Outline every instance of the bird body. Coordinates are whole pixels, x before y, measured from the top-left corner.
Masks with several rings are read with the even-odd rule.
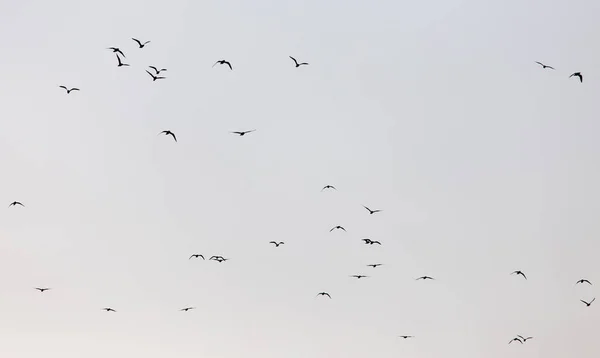
[[[11,203],[10,202],[9,207],[19,205],[23,207],[25,206],[20,202],[16,201],[15,201]]]
[[[321,292],[317,294],[317,298],[319,296],[326,296],[330,298],[331,300],[331,297],[329,293],[325,292]]]
[[[587,302],[583,300],[579,300],[582,302],[588,307],[590,307],[590,305],[594,302],[596,298],[594,298],[589,302]]]
[[[535,62],[540,65],[541,65],[543,69],[549,68],[550,69],[555,69],[551,66],[549,66],[537,61]]]
[[[338,190],[333,186],[329,185],[326,185],[326,187],[325,185],[321,191],[328,189]]]
[[[41,292],[39,293],[42,293],[46,291],[50,290],[50,288],[40,288],[36,287],[35,289],[39,291]]]
[[[150,41],[147,41],[143,43],[140,40],[133,38],[131,39],[133,40],[138,44],[139,48],[144,48],[146,44],[150,43]]]
[[[107,312],[115,312],[117,311],[111,308],[108,307],[106,308],[101,309]]]
[[[513,271],[511,274],[511,275],[513,274],[520,275],[526,279],[527,279],[526,275],[521,271],[519,270],[515,270],[517,271]]]
[[[359,279],[368,277],[370,276],[362,275],[351,275],[353,276],[349,276],[351,277]]]
[[[234,134],[238,134],[240,136],[244,136],[244,135],[255,131],[257,130],[250,130],[246,131],[234,131],[230,133]]]
[[[285,243],[283,242],[278,242],[272,241],[269,243],[276,245],[274,246],[278,247],[283,244]]]
[[[569,77],[569,78],[574,77],[574,76],[579,78],[581,83],[583,82],[583,77],[581,73],[582,72],[576,72],[572,74]]]
[[[581,279],[577,281],[576,284],[583,283],[589,283],[587,284],[592,285],[590,281],[586,279]]]
[[[228,65],[230,69],[231,70],[232,70],[232,66],[231,63],[225,60],[220,60],[214,63],[212,67],[213,67],[217,64],[223,65],[224,64]]]
[[[434,280],[434,278],[429,276],[422,276],[416,279],[417,280]]]
[[[383,210],[372,210],[369,208],[363,205],[363,207],[367,210],[368,210],[371,215],[375,213],[381,212]]]
[[[66,90],[67,94],[68,94],[72,91],[80,91],[80,89],[79,88],[75,88],[75,87],[70,89],[69,90],[66,86],[62,85],[58,87],[61,88],[62,88]]]
[[[288,57],[293,60],[295,64],[295,66],[296,68],[301,66],[304,65],[309,65],[309,64],[305,62],[299,63],[298,62],[294,57],[290,56]]]
[[[404,335],[402,335],[398,337],[405,339],[412,338],[415,336]]]
[[[160,131],[159,136],[160,134],[171,135],[175,141],[176,143],[177,141],[175,134],[169,130],[165,130],[161,132]]]
[[[179,311],[182,311],[187,312],[187,311],[195,309],[195,307],[185,307],[187,308],[183,308]]]
[[[331,229],[330,230],[331,233],[333,230],[342,230],[346,232],[346,229],[344,227],[337,225],[339,226],[336,226]]]
[[[201,257],[204,261],[205,260],[204,256],[201,254],[194,254],[190,256],[189,259]]]
[[[370,264],[368,265],[367,266],[375,268],[384,264]]]

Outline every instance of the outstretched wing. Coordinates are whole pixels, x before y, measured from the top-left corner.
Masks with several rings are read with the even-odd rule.
[[[290,56],[288,57],[294,61],[297,66],[298,64],[298,63],[296,59],[294,57]]]
[[[232,66],[230,62],[224,62],[229,66],[230,70],[232,70]]]
[[[139,46],[142,46],[141,42],[137,39],[133,38],[131,39],[133,40],[137,43],[138,43]]]

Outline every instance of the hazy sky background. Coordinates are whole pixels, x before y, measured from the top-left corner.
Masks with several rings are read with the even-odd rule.
[[[0,3],[0,101],[0,205],[0,326],[0,356],[13,358],[188,357],[332,357],[595,358],[599,356],[600,301],[588,308],[580,302],[600,295],[595,286],[573,285],[582,277],[600,285],[599,234],[600,187],[598,102],[600,51],[599,1],[537,1],[336,1],[29,1]],[[118,69],[109,45],[121,47],[132,67]],[[154,82],[144,71],[150,65],[167,68],[167,80]],[[226,263],[187,259],[192,253],[229,257]],[[535,336],[524,345],[506,343],[517,334]],[[177,134],[179,143],[157,133],[168,128]],[[222,58],[231,61],[234,70],[211,65]],[[311,65],[295,69],[289,54]],[[362,244],[364,236],[383,242],[382,246]],[[228,131],[258,129],[242,138]],[[514,270],[523,270],[530,280],[508,275]],[[152,42],[140,50],[131,37]],[[542,70],[534,60],[554,66],[556,71]],[[360,205],[385,210],[371,216]],[[349,232],[328,232],[335,225],[344,225]],[[437,281],[414,281],[420,275],[432,275]],[[32,289],[38,285],[54,288],[42,294]],[[82,89],[68,95],[58,85]],[[581,70],[584,84],[568,75]],[[372,276],[362,280],[351,279],[352,273]],[[328,291],[334,299],[314,296],[321,291]],[[339,191],[319,192],[327,183]],[[386,264],[374,270],[364,265],[378,262]],[[285,241],[278,249],[269,244],[270,240]],[[197,311],[179,312],[184,306],[197,306]],[[27,207],[5,207],[15,200]],[[118,313],[101,312],[102,307],[113,307]],[[411,340],[396,338],[402,334],[417,336]]]

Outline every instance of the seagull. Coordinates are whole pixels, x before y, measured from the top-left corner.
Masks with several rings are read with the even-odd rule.
[[[334,230],[338,229],[341,230],[345,231],[347,230],[343,227],[338,225],[338,226],[333,227],[330,231],[331,233]]]
[[[338,190],[333,186],[329,185],[326,185],[326,187],[325,185],[321,191],[328,189]]]
[[[156,73],[157,76],[158,74],[159,76],[160,72],[167,71],[167,69],[163,68],[162,69],[158,69],[154,66],[149,66],[149,68],[152,68]]]
[[[359,279],[368,277],[370,276],[362,275],[351,275],[353,276],[349,276],[351,277]]]
[[[329,293],[325,292],[321,292],[317,294],[317,298],[319,296],[326,296],[330,298],[331,300],[331,297]]]
[[[118,60],[118,67],[126,66],[127,67],[131,65],[122,62],[121,59],[117,53],[116,56]]]
[[[372,210],[369,208],[363,205],[364,208],[368,210],[370,214],[373,214],[379,212],[383,211],[381,210]]]
[[[106,307],[108,308],[106,308],[101,309],[107,312],[116,312],[116,310]]]
[[[430,279],[428,280],[433,280],[435,279],[429,276],[423,276],[416,279],[417,280],[425,280]]]
[[[146,44],[150,43],[150,41],[147,41],[143,43],[141,43],[138,39],[132,38],[132,40],[134,40],[139,46],[139,48],[143,48]]]
[[[215,63],[212,67],[213,67],[217,64],[222,64],[220,65],[227,64],[229,66],[230,70],[232,70],[232,66],[229,61],[224,60],[220,60],[216,62]]]
[[[180,311],[184,311],[186,312],[190,310],[195,309],[195,307],[188,307],[180,309]]]
[[[526,342],[528,340],[534,338],[530,336],[531,337],[526,337],[526,338],[520,335],[517,335],[517,337],[518,337],[524,342]]]
[[[589,283],[587,284],[592,285],[590,281],[586,279],[581,279],[577,281],[576,284],[583,283]]]
[[[201,254],[194,254],[190,256],[189,259],[193,258],[197,258],[200,257],[204,260],[205,260],[204,256]]]
[[[213,256],[212,256],[208,259],[211,260],[219,260],[224,258],[221,256],[215,255]]]
[[[125,59],[127,57],[124,54],[119,48],[115,47],[108,47],[110,48],[106,48],[112,50],[113,53],[121,54]]]
[[[62,85],[58,87],[61,88],[62,88],[66,90],[67,94],[68,94],[72,91],[78,91],[81,89],[77,88],[73,88],[69,89],[65,86]]]
[[[546,65],[540,62],[536,61],[537,64],[541,65],[543,69],[549,68],[550,69],[554,69],[553,67]]]
[[[588,307],[595,301],[595,298],[594,298],[589,302],[587,302],[583,300],[579,300],[582,302]]]
[[[368,244],[372,245],[375,244],[381,245],[382,244],[378,241],[374,240],[369,240]]]
[[[271,241],[270,243],[274,244],[277,248],[278,247],[282,244],[284,244],[284,242],[279,242]]]
[[[160,131],[159,136],[160,134],[171,135],[175,141],[176,143],[177,141],[175,134],[169,130],[165,130],[161,132]]]
[[[414,336],[406,335],[402,335],[398,337],[401,338],[406,339],[410,338],[414,338]]]
[[[375,268],[384,264],[370,264],[366,266],[371,267]]]
[[[305,62],[299,63],[297,61],[294,57],[290,56],[288,57],[293,60],[295,64],[295,66],[296,68],[301,66],[304,65],[309,65],[309,64]]]
[[[582,81],[583,83],[583,77],[581,73],[580,72],[576,72],[572,74],[569,77],[569,78],[575,76],[575,77],[579,77],[581,83]]]
[[[250,133],[256,131],[255,129],[253,130],[243,131],[239,131],[229,132],[233,134],[238,134],[240,136],[244,136],[245,134]]]
[[[510,344],[514,341],[518,341],[519,343],[523,344],[523,341],[520,339],[515,337],[515,339],[514,337],[511,341],[510,340],[508,344]]]
[[[153,82],[159,79],[166,79],[166,77],[155,75],[150,72],[146,70],[147,73],[152,77],[153,81]]]
[[[45,291],[50,290],[50,288],[40,288],[36,287],[35,289],[41,292],[42,293]]]
[[[526,280],[527,279],[526,275],[521,271],[519,270],[517,270],[513,272],[510,274],[515,274],[523,276]]]
[[[19,205],[23,207],[25,206],[20,202],[16,201],[15,201],[11,203],[10,202],[9,207]]]

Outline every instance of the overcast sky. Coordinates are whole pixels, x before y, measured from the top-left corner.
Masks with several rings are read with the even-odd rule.
[[[600,296],[596,286],[574,284],[581,277],[600,285],[599,237],[600,186],[598,97],[600,84],[599,2],[457,0],[403,1],[328,0],[184,1],[21,1],[0,3],[0,168],[0,280],[0,356],[13,358],[196,357],[234,358],[483,357],[599,357],[600,301],[587,308],[581,301]],[[150,65],[167,68],[166,79],[154,82],[144,71]],[[118,68],[109,46],[119,46],[131,66]],[[187,259],[193,253],[228,257],[227,263]],[[535,336],[525,344],[506,344],[517,334]],[[234,70],[212,64],[221,58],[231,61]],[[174,131],[179,142],[157,134],[164,129]],[[140,50],[130,37],[152,41]],[[253,129],[257,130],[241,138],[228,132]],[[295,68],[290,55],[311,65]],[[365,237],[380,241],[382,246],[362,244]],[[58,85],[82,89],[68,95]],[[423,274],[435,277],[436,281],[414,281]],[[362,205],[384,211],[370,216]],[[584,83],[568,75],[581,70]],[[328,231],[335,225],[343,225],[348,232]],[[349,277],[355,273],[371,276],[360,281]],[[314,296],[320,291],[330,292],[332,299]],[[521,269],[529,280],[509,274]],[[557,68],[543,70],[535,60]],[[7,208],[15,199],[26,206]],[[339,190],[320,192],[329,183]],[[33,287],[52,287],[40,295]],[[286,242],[277,248],[268,243],[273,240]],[[365,265],[383,262],[376,270]],[[179,312],[188,305],[198,309]],[[101,311],[110,306],[118,313]]]

